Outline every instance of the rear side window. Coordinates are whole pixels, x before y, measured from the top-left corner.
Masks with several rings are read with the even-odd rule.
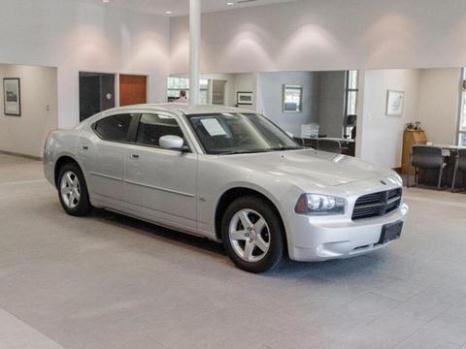
[[[181,130],[176,120],[172,117],[164,115],[152,114],[142,114],[138,127],[137,138],[136,142],[139,144],[144,145],[159,147],[160,145],[159,141],[161,137],[168,135],[172,135],[177,136],[184,138]]]
[[[128,134],[132,118],[132,114],[121,114],[119,115],[114,115],[100,120],[96,122],[94,127],[96,132],[102,139],[110,141],[123,142],[128,140]]]

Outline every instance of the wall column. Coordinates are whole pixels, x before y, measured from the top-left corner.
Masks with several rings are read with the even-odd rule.
[[[190,0],[190,104],[195,105],[199,104],[200,100],[200,56],[201,34],[201,0]]]

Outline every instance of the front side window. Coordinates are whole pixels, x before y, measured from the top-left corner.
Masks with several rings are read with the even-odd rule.
[[[225,154],[248,153],[263,152],[283,150],[300,149],[301,147],[282,130],[267,119],[257,114],[245,113],[220,113],[218,114],[196,115],[189,115],[187,116],[196,134],[205,150],[209,154]]]
[[[189,78],[179,77],[174,76],[172,77],[168,77],[167,84],[167,96],[169,102],[174,102],[180,97],[180,93],[182,90],[186,92],[188,100],[190,95],[189,86],[190,83]],[[209,104],[209,88],[210,84],[209,80],[205,79],[200,79],[200,104]]]
[[[172,117],[167,115],[151,114],[142,114],[141,117],[138,128],[136,143],[143,145],[159,147],[160,145],[160,138],[164,136],[171,135],[178,136],[183,138],[183,134],[176,119]]]
[[[356,115],[357,113],[358,91],[359,93],[358,82],[358,70],[352,70],[347,72],[346,83],[346,115]]]
[[[132,118],[132,114],[120,114],[107,117],[96,122],[94,126],[95,131],[99,137],[107,141],[124,142],[128,140],[128,134]]]
[[[463,87],[461,93],[461,106],[459,118],[458,137],[458,142],[460,146],[466,146],[466,68],[463,68]]]
[[[356,70],[351,70],[346,73],[346,88],[345,92],[346,96],[345,117],[344,130],[344,134],[345,138],[355,138],[356,134],[355,135],[356,120],[358,111],[359,81],[359,72]]]

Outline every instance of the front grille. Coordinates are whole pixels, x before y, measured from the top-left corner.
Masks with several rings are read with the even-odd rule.
[[[401,205],[402,192],[402,188],[397,188],[392,190],[374,193],[363,196],[357,199],[353,212],[352,219],[355,220],[373,217],[382,216],[397,209]]]

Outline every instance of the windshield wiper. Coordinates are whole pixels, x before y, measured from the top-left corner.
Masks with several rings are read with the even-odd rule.
[[[276,147],[267,149],[257,150],[236,150],[221,152],[217,153],[217,155],[229,155],[242,154],[263,153],[277,151],[296,150],[300,149],[304,149],[304,147],[290,146],[282,146],[280,147]]]
[[[270,151],[280,151],[293,150],[297,150],[302,149],[305,147],[293,146],[278,146],[280,147],[275,147],[270,149]]]
[[[218,155],[228,155],[243,154],[260,153],[267,152],[270,150],[268,149],[264,150],[252,150],[234,151],[230,151],[220,152],[216,154]]]

